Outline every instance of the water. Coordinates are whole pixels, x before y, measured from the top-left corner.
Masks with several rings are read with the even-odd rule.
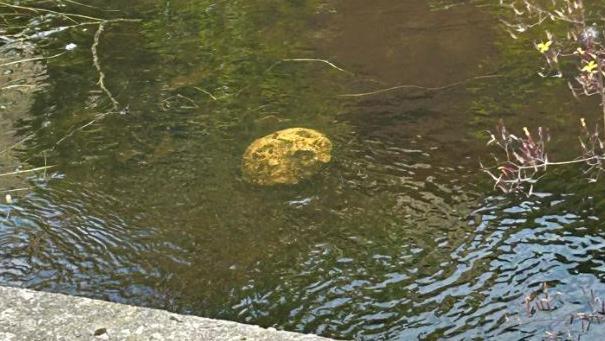
[[[96,48],[106,85],[118,104],[119,112],[98,116],[111,110],[112,102],[100,88],[91,50],[97,25],[61,28],[75,23],[59,17],[1,8],[8,23],[3,34],[22,32],[22,40],[3,43],[0,64],[23,59],[36,59],[2,68],[1,86],[21,85],[1,90],[2,171],[54,165],[45,171],[0,177],[2,190],[10,190],[14,203],[0,205],[0,284],[73,294],[340,338],[377,339],[542,339],[547,331],[581,331],[579,322],[567,327],[563,321],[570,312],[588,310],[590,291],[605,297],[605,236],[600,219],[605,211],[599,185],[587,184],[578,168],[553,169],[531,197],[501,195],[479,170],[479,161],[490,160],[486,131],[503,118],[512,129],[543,124],[550,128],[554,139],[549,147],[555,160],[575,155],[578,117],[596,121],[600,111],[592,100],[574,101],[563,80],[538,78],[541,59],[530,43],[538,35],[512,41],[497,24],[502,11],[489,4],[414,0],[344,1],[112,1],[86,1],[89,7],[67,2],[60,10],[99,18],[141,18],[141,22],[107,23]],[[297,125],[325,132],[335,144],[334,161],[316,177],[297,186],[261,188],[243,182],[239,169],[242,155],[249,142],[272,131]],[[544,282],[566,302],[555,310],[528,317],[523,304],[525,295],[539,293]],[[366,96],[340,97],[405,84],[439,87],[482,75],[495,75],[500,77],[480,79],[437,91],[407,88]],[[605,329],[595,324],[585,337],[600,337]],[[345,72],[320,61],[284,61],[303,58],[327,59]]]

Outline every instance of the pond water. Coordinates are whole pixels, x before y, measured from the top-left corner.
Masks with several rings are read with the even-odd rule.
[[[578,168],[553,169],[530,196],[501,195],[480,171],[479,162],[491,159],[485,132],[502,119],[514,130],[525,126],[548,125],[554,138],[549,148],[555,159],[575,155],[578,117],[598,121],[599,109],[595,101],[575,101],[563,79],[542,79],[536,73],[543,61],[531,44],[533,36],[512,40],[498,24],[503,12],[490,3],[416,0],[164,0],[99,0],[82,3],[21,1],[19,5],[44,6],[55,11],[102,18],[133,18],[141,21],[108,23],[98,36],[95,52],[105,85],[117,103],[118,112],[112,112],[112,101],[100,87],[92,49],[98,27],[88,19],[0,6],[3,19],[0,76],[1,172],[53,165],[37,172],[0,177],[1,190],[10,192],[13,202],[0,205],[0,284],[90,297],[339,338],[374,339],[541,339],[550,330],[580,331],[580,325],[565,326],[569,312],[588,310],[590,291],[605,297],[605,232],[600,217],[605,214],[601,183],[587,184]],[[260,187],[245,183],[240,172],[241,157],[250,141],[274,131],[299,126],[320,130],[334,141],[333,162],[314,177],[296,186]],[[554,310],[527,317],[523,303],[525,295],[539,293],[544,282],[565,301]],[[403,84],[440,87],[486,75],[498,77],[476,79],[439,90],[410,88],[353,96]],[[605,335],[605,327],[594,325],[588,332],[590,338]]]

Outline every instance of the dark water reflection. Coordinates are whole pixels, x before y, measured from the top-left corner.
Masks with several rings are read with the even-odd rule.
[[[31,190],[13,193],[15,204],[0,206],[5,217],[0,226],[0,284],[63,292],[341,338],[378,339],[542,338],[548,330],[568,330],[558,322],[570,312],[587,308],[586,289],[605,296],[603,253],[605,242],[600,220],[604,208],[597,187],[579,180],[577,169],[554,171],[537,194],[528,198],[499,196],[478,170],[478,158],[487,158],[482,132],[503,117],[513,126],[543,123],[559,133],[552,149],[573,156],[574,126],[578,112],[595,112],[593,103],[574,103],[563,82],[538,79],[535,74],[540,58],[522,42],[512,42],[497,31],[497,10],[468,4],[439,9],[442,4],[417,0],[403,1],[195,1],[152,2],[92,1],[88,4],[121,11],[108,13],[71,4],[70,11],[86,14],[143,18],[141,23],[109,24],[101,42],[100,56],[109,87],[128,114],[112,114],[80,130],[111,104],[96,86],[98,77],[91,63],[90,46],[94,28],[48,31],[62,21],[37,22],[27,14],[15,20],[28,25],[26,41],[36,47],[32,52],[16,42],[4,42],[2,57],[57,54],[69,43],[78,46],[55,60],[11,71],[12,79],[38,87],[24,98],[0,96],[5,113],[20,107],[21,117],[2,115],[2,124],[14,129],[1,148],[25,140],[3,156],[2,168],[57,165],[46,173],[15,178],[2,184],[8,189],[31,185]],[[240,180],[240,158],[248,142],[273,130],[302,125],[324,131],[335,143],[334,163],[305,184],[284,188],[256,188]],[[537,292],[545,281],[568,302],[553,312],[526,318],[522,302],[526,294]],[[404,83],[439,86],[498,71],[502,78],[477,81],[443,91],[405,90],[358,98],[338,98],[338,94],[369,91]],[[326,58],[355,74],[349,75],[321,63],[278,62],[285,58]],[[593,336],[604,334],[599,326],[592,327]]]

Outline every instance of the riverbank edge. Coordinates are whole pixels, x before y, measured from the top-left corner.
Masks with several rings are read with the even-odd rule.
[[[274,340],[297,341],[324,341],[331,340],[314,335],[307,335],[233,322],[172,313],[163,310],[139,307],[68,295],[36,291],[19,288],[0,286],[0,340],[5,341],[32,340],[154,340]]]

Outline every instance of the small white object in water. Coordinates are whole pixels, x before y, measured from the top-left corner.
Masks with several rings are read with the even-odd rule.
[[[309,197],[299,200],[294,200],[288,201],[288,203],[290,206],[294,206],[298,208],[308,205],[315,197]]]
[[[5,196],[5,200],[7,204],[11,204],[13,203],[12,198],[12,196],[10,194],[6,194]]]
[[[65,48],[65,49],[69,51],[74,50],[77,46],[77,45],[73,43],[70,43],[66,45]]]

